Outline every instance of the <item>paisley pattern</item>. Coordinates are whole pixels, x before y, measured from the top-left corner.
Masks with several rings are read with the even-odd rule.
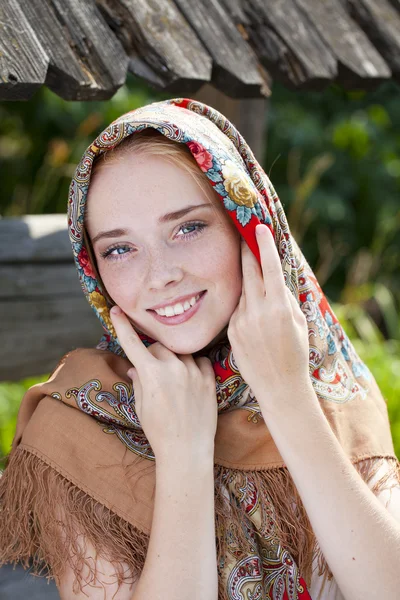
[[[95,139],[84,154],[71,183],[68,204],[69,235],[83,291],[106,332],[97,347],[125,357],[112,328],[107,300],[90,262],[83,234],[85,206],[93,162],[101,154],[113,148],[125,138],[147,128],[154,128],[173,142],[187,144],[200,169],[204,172],[228,214],[258,260],[260,260],[254,229],[258,223],[265,223],[273,233],[286,284],[297,300],[307,319],[309,330],[309,374],[319,400],[342,404],[365,398],[369,390],[370,373],[356,353],[326,299],[311,269],[291,234],[282,205],[270,181],[241,135],[227,119],[217,111],[199,102],[183,98],[176,98],[144,106],[118,118]],[[249,474],[242,472],[221,483],[226,486],[227,498],[232,494],[243,511],[244,532],[254,551],[251,555],[243,555],[241,548],[229,547],[229,557],[220,568],[231,600],[283,599],[290,600],[310,598],[307,588],[290,553],[281,544],[274,526],[275,520],[272,502],[266,497],[261,498]],[[129,450],[149,460],[154,460],[154,455],[136,416],[134,393],[126,384],[116,383],[112,392],[102,392],[100,380],[91,380],[78,389],[71,389],[67,392],[80,409],[98,421],[106,434],[116,435]],[[262,417],[257,401],[238,370],[229,344],[225,341],[216,345],[208,354],[215,370],[218,413],[234,410],[247,410],[249,421],[258,422]],[[138,331],[146,347],[155,341]]]
[[[229,553],[233,559],[229,569],[224,564],[225,570],[228,574],[226,584],[229,598],[240,600],[251,598],[262,600],[292,600],[310,598],[305,582],[300,576],[296,564],[288,551],[284,549],[279,541],[275,526],[275,518],[273,504],[270,498],[266,497],[262,501],[256,488],[248,474],[242,473],[230,477],[229,481],[225,482],[234,494],[248,518],[243,520],[243,526],[248,540],[252,542],[253,554],[243,556],[243,552],[233,544],[229,544]]]

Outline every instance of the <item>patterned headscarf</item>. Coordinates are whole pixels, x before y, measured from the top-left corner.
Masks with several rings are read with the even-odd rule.
[[[385,403],[372,375],[360,359],[332,310],[313,273],[291,233],[280,201],[270,181],[240,133],[221,113],[195,100],[177,98],[147,105],[121,116],[102,132],[87,149],[76,170],[70,189],[68,211],[69,234],[83,291],[105,330],[97,350],[76,351],[66,358],[50,380],[31,393],[25,404],[37,406],[39,393],[46,396],[38,405],[45,407],[30,430],[21,423],[17,432],[20,452],[36,456],[62,474],[68,481],[122,519],[111,535],[104,527],[101,535],[91,526],[96,510],[81,518],[80,527],[100,546],[106,536],[109,550],[122,527],[123,535],[115,546],[115,556],[126,543],[125,561],[139,573],[144,564],[143,545],[148,543],[152,514],[152,486],[135,486],[136,504],[116,476],[111,480],[118,461],[128,461],[131,472],[142,472],[156,459],[135,412],[134,390],[126,375],[129,364],[117,339],[110,319],[107,295],[96,275],[84,229],[84,215],[94,160],[136,133],[151,127],[173,142],[186,145],[236,227],[259,262],[260,258],[255,233],[257,223],[265,223],[273,234],[286,285],[297,300],[306,317],[309,330],[309,376],[327,419],[346,453],[357,469],[361,461],[370,460],[371,467],[358,470],[367,482],[376,469],[377,461],[385,458],[397,465],[392,444]],[[233,600],[241,598],[294,600],[310,598],[308,590],[313,562],[318,565],[318,574],[331,575],[320,551],[298,492],[263,419],[257,400],[239,371],[228,340],[224,339],[213,346],[208,355],[215,371],[218,408],[218,426],[215,441],[215,508],[220,600]],[[86,412],[85,436],[71,435],[55,453],[49,440],[51,436],[65,436],[59,421],[65,418],[77,427]],[[78,507],[70,494],[59,497],[65,506],[65,513],[77,515],[88,508],[87,497]],[[97,449],[101,449],[102,465],[109,475],[104,481],[93,475],[89,453],[94,461]],[[43,554],[54,568],[55,556],[62,564],[62,551],[45,548]],[[39,424],[54,413],[43,443],[43,425],[38,433]],[[38,493],[37,520],[46,498]],[[143,343],[149,347],[155,340],[140,332]],[[85,459],[71,461],[71,453]],[[148,474],[154,487],[154,470]],[[47,515],[54,509],[47,503]]]
[[[258,223],[266,223],[273,232],[286,284],[297,299],[309,322],[310,340],[309,365],[311,379],[318,397],[342,405],[356,397],[365,398],[371,374],[358,356],[328,303],[315,277],[291,234],[281,203],[270,181],[241,135],[225,117],[215,110],[196,101],[178,98],[148,105],[121,116],[102,132],[86,151],[77,169],[70,187],[69,206],[69,233],[83,291],[106,332],[98,346],[121,356],[125,356],[118,342],[109,314],[110,305],[89,259],[90,252],[85,243],[87,238],[83,235],[85,207],[93,163],[99,156],[112,149],[128,137],[147,128],[153,128],[171,140],[188,146],[199,167],[205,174],[228,214],[256,257],[260,261],[258,247],[255,236],[255,228]],[[223,344],[213,348],[213,359],[217,382],[219,412],[237,406],[247,386],[237,369],[232,352]],[[247,400],[240,405],[252,411],[260,412],[258,404],[247,394]],[[132,433],[126,431],[131,449],[143,455],[143,439],[136,448]],[[138,331],[144,344],[149,347],[155,340]],[[150,448],[146,456],[152,457]]]

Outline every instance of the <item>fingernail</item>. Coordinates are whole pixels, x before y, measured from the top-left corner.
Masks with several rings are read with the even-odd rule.
[[[266,233],[267,229],[266,225],[258,224],[255,229],[256,229],[256,234],[258,235],[262,235]]]
[[[116,305],[111,308],[110,313],[114,315],[120,315],[122,313],[121,309],[117,306]]]

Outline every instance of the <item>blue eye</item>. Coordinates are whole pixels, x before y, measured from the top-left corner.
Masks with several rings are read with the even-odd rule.
[[[194,237],[200,234],[200,233],[208,226],[204,224],[199,222],[191,222],[193,223],[188,223],[180,225],[180,229],[195,228],[196,228],[196,230],[187,234],[184,234],[185,239]]]
[[[120,245],[122,246],[113,246],[100,254],[104,258],[112,257],[110,258],[115,259],[127,253],[125,251],[131,249],[127,246]],[[117,253],[113,255],[114,251],[117,251]]]
[[[130,253],[131,247],[126,245],[121,244],[112,246],[101,253],[102,257],[107,260],[118,260],[122,259],[125,255]],[[183,241],[186,241],[195,237],[199,235],[207,226],[206,224],[199,222],[188,222],[180,225],[179,230],[192,228],[195,230],[188,233],[185,233],[181,236],[177,236],[183,238]]]

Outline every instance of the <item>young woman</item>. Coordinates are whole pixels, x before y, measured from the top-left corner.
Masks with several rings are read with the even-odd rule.
[[[336,318],[290,231],[281,205],[273,187],[240,134],[218,111],[189,99],[174,99],[148,105],[122,116],[96,138],[84,155],[69,190],[69,232],[83,290],[106,331],[97,349],[78,349],[62,359],[47,383],[32,387],[23,399],[9,463],[0,481],[0,558],[2,562],[34,560],[37,572],[45,565],[57,582],[62,599],[264,600],[355,600],[369,598],[397,599],[400,580],[400,488],[399,465],[393,449],[385,402],[371,373],[361,361]]]

